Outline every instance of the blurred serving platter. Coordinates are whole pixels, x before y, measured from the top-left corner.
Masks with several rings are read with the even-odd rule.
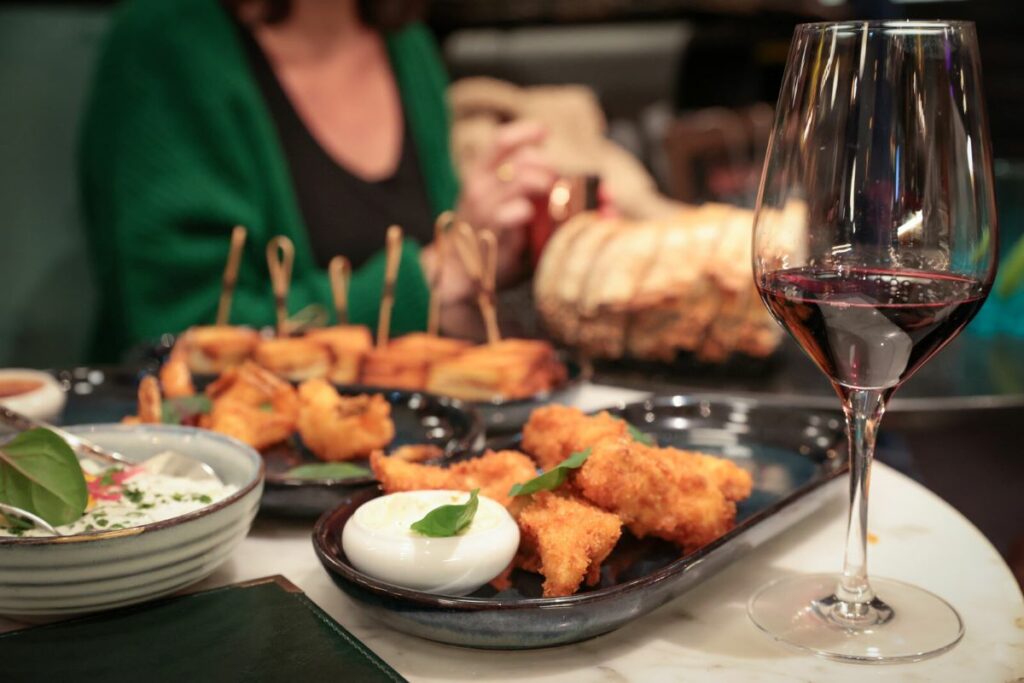
[[[611,411],[664,445],[724,456],[751,473],[754,483],[753,494],[739,505],[735,528],[699,550],[682,556],[674,545],[654,539],[639,540],[626,533],[606,561],[598,585],[564,597],[542,597],[538,575],[513,570],[510,587],[499,592],[489,585],[466,597],[439,596],[402,588],[365,575],[352,567],[341,546],[341,530],[357,507],[380,494],[370,487],[353,495],[351,500],[321,517],[314,532],[314,544],[321,561],[339,588],[366,610],[392,628],[432,640],[470,647],[501,649],[521,649],[571,643],[611,631],[667,602],[813,512],[843,488],[837,478],[845,469],[845,448],[840,417],[837,413],[796,410],[749,401],[678,395],[650,399]],[[494,446],[516,446],[514,437]]]
[[[260,511],[278,515],[315,517],[346,499],[355,491],[375,482],[364,458],[341,463],[342,467],[334,468],[314,457],[296,437],[263,451],[267,474]],[[404,445],[425,444],[436,446],[441,454],[430,461],[435,465],[457,454],[482,448],[485,436],[484,425],[478,413],[458,400],[415,391],[378,389],[351,386],[337,388],[340,394],[347,396],[368,392],[381,394],[390,405],[396,434],[387,450],[393,450]],[[135,412],[137,386],[142,372],[113,368],[103,370],[83,368],[66,373],[65,382],[70,384],[69,399],[61,421],[65,424],[116,422]]]

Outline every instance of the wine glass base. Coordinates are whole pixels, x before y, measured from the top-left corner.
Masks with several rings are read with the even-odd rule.
[[[834,660],[859,663],[895,663],[919,661],[948,651],[960,641],[964,632],[963,622],[952,606],[934,594],[906,583],[887,579],[871,578],[871,586],[879,597],[861,614],[853,616],[841,612],[842,605],[833,594],[840,577],[830,574],[813,574],[780,579],[761,588],[748,602],[748,612],[755,625],[777,641]]]

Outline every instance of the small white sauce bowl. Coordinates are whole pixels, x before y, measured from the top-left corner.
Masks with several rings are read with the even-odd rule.
[[[0,383],[11,381],[39,382],[39,386],[27,392],[0,398],[0,404],[12,410],[37,420],[55,422],[63,410],[66,400],[66,396],[59,383],[53,376],[46,372],[28,369],[0,369]],[[0,428],[0,434],[9,430]]]
[[[480,495],[477,514],[470,526],[460,534],[452,537],[428,537],[409,530],[409,526],[433,508],[449,504],[462,504],[469,498],[465,491],[439,490],[402,492],[378,497],[362,505],[347,522],[342,533],[342,547],[348,559],[357,570],[374,578],[402,587],[435,594],[460,596],[472,593],[503,572],[513,559],[519,544],[519,526],[504,507],[492,499]],[[405,510],[405,515],[393,514],[396,510]]]

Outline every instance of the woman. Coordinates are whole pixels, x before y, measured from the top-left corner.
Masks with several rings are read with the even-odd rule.
[[[424,277],[440,266],[431,240],[434,215],[453,207],[474,226],[494,228],[499,233],[502,277],[513,276],[523,247],[522,229],[533,214],[530,197],[548,192],[555,176],[535,151],[544,131],[530,124],[506,128],[482,163],[465,173],[461,192],[449,159],[445,75],[430,35],[422,25],[407,22],[416,3],[343,0],[127,0],[119,10],[103,50],[82,132],[81,159],[83,202],[102,281],[101,347],[107,357],[131,343],[213,320],[231,226],[242,223],[250,230],[233,304],[232,322],[262,325],[274,319],[264,255],[265,242],[278,233],[290,237],[297,247],[289,305],[292,312],[310,304],[329,305],[329,287],[323,268],[336,253],[348,256],[356,267],[350,290],[350,315],[355,322],[374,324],[380,297],[385,227],[396,221],[406,229],[392,329],[396,333],[423,328],[428,294]],[[449,303],[466,300],[470,285],[453,260],[445,264],[443,299]]]

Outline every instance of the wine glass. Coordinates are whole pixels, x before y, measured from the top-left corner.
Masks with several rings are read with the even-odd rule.
[[[914,661],[949,650],[963,635],[963,623],[955,610],[939,597],[912,585],[887,579],[868,579],[866,559],[867,494],[876,433],[887,402],[893,392],[972,320],[988,293],[996,271],[997,231],[990,146],[975,29],[968,21],[806,23],[795,28],[757,201],[753,250],[754,279],[767,308],[832,382],[845,412],[850,449],[850,509],[844,566],[840,575],[802,575],[773,582],[751,597],[747,610],[757,626],[779,640],[833,659],[864,662]]]

